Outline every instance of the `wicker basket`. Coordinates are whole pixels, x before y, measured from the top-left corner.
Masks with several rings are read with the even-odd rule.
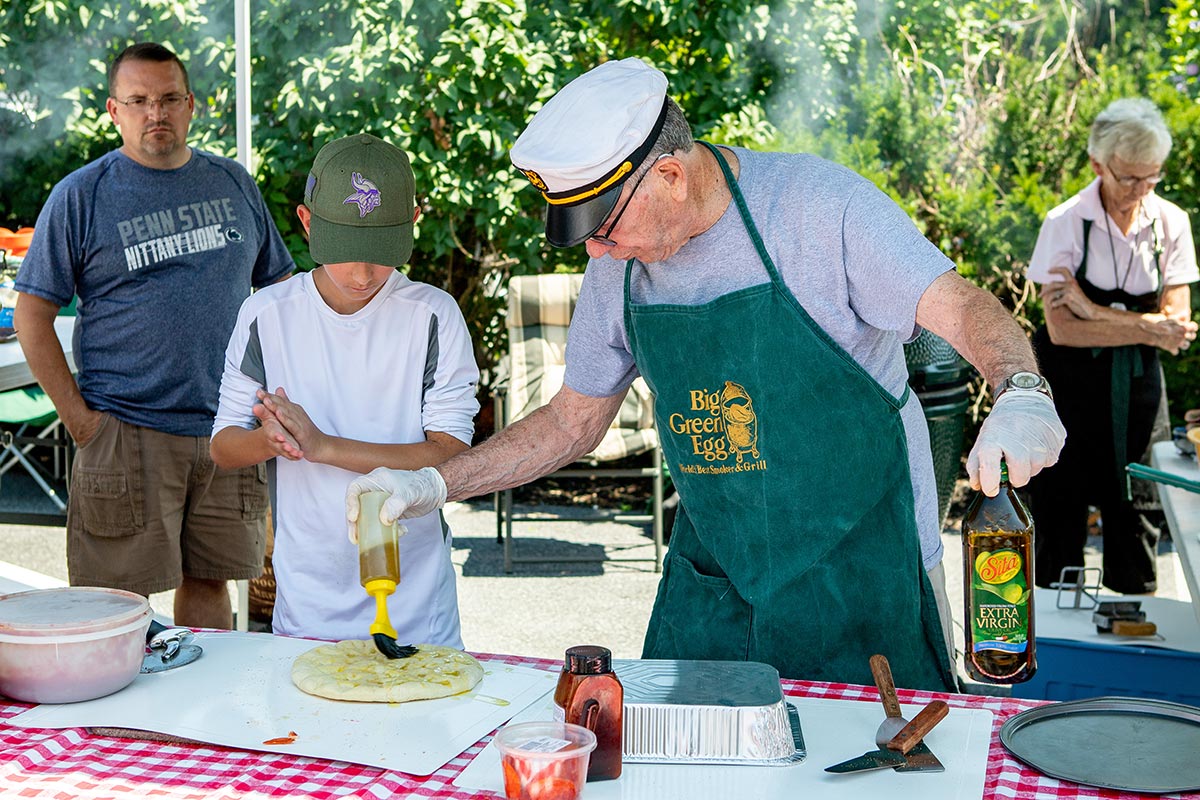
[[[273,541],[273,523],[270,509],[268,509],[266,520],[266,534],[267,534],[263,573],[258,577],[250,580],[248,593],[249,617],[251,621],[269,625],[272,619],[276,593],[276,583],[272,565]]]

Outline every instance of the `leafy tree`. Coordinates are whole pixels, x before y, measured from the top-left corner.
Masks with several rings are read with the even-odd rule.
[[[204,114],[202,109],[232,103],[232,87],[227,78],[232,65],[232,47],[228,63],[217,63],[221,50],[214,36],[223,26],[232,31],[232,8],[227,26],[221,20],[211,21],[199,1],[142,3],[135,0],[112,0],[103,4],[73,0],[4,0],[0,5],[0,200],[0,223],[12,227],[17,224],[32,225],[51,188],[63,175],[121,144],[103,109],[108,93],[104,69],[113,56],[129,42],[144,38],[165,42],[186,61],[197,96],[198,115],[196,140],[209,147],[217,143],[217,119]]]

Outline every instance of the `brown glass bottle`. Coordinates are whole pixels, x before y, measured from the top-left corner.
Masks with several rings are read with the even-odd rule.
[[[622,768],[623,687],[611,667],[611,652],[605,647],[585,645],[567,648],[564,667],[555,690],[554,700],[566,722],[585,726],[597,736],[597,746],[590,756],[587,777],[588,782],[619,778]]]
[[[1034,623],[1033,521],[1009,483],[1006,463],[1002,462],[1000,490],[996,497],[988,497],[981,492],[972,500],[962,524],[964,591],[965,668],[969,676],[976,681],[995,684],[1013,684],[1028,680],[1036,670]]]

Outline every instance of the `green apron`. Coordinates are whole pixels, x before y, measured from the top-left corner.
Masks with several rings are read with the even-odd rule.
[[[762,661],[775,666],[783,677],[871,685],[870,654],[886,654],[899,687],[956,691],[932,589],[921,558],[901,409],[906,397],[895,399],[823,331],[787,289],[763,244],[738,187],[721,153],[704,142],[716,157],[770,280],[697,306],[634,305],[629,298],[633,261],[626,263],[624,312],[627,333],[638,368],[656,394],[655,415],[668,465],[681,500],[644,646],[643,658]]]

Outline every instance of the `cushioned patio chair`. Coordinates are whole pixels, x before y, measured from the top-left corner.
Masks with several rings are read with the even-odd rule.
[[[498,431],[544,405],[561,389],[565,367],[565,351],[568,329],[583,277],[579,274],[548,274],[513,277],[508,284],[507,325],[510,352],[501,361],[494,396],[495,419]],[[577,462],[546,477],[591,479],[644,478],[650,482],[650,515],[622,516],[620,520],[652,523],[655,571],[661,571],[663,532],[663,476],[659,440],[653,417],[653,397],[643,379],[638,378],[629,390],[616,418],[595,450]],[[504,572],[512,572],[513,563],[625,560],[646,561],[652,559],[617,559],[570,556],[543,558],[517,557],[513,554],[512,535],[513,520],[512,490],[496,492],[497,540],[504,545]],[[618,467],[601,466],[646,453],[650,466]]]

